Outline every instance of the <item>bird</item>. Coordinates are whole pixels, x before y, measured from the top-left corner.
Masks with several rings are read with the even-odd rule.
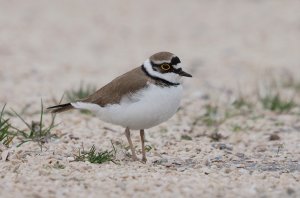
[[[145,130],[161,124],[171,118],[179,109],[183,91],[182,83],[183,83],[182,77],[191,77],[193,76],[183,70],[181,61],[179,57],[170,52],[163,51],[153,54],[143,62],[143,64],[116,78],[92,94],[85,98],[72,102],[49,107],[47,108],[53,113],[59,113],[73,109],[88,110],[95,114],[102,121],[121,126],[125,128],[125,135],[130,147],[132,160],[137,161],[138,159],[131,138],[131,130],[139,130],[140,134],[142,149],[142,162],[146,163],[145,138]]]

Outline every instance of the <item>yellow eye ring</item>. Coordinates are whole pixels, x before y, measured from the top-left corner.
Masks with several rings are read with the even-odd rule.
[[[166,71],[170,69],[172,67],[168,64],[162,64],[161,67],[162,70]]]

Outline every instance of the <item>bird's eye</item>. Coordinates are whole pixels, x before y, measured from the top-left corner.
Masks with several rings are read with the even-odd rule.
[[[161,67],[162,70],[166,71],[170,69],[172,67],[168,64],[162,64]]]

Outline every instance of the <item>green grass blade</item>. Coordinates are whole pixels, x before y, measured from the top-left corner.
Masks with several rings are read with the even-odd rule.
[[[27,129],[31,129],[31,125],[26,122],[22,117],[22,116],[17,113],[17,112],[12,109],[11,109],[18,118],[29,128]]]

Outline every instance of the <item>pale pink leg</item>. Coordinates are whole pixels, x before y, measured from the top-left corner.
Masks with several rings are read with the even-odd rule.
[[[130,131],[128,127],[127,127],[125,131],[125,134],[129,144],[132,154],[132,158],[134,161],[138,160],[138,159],[135,152],[135,147],[134,149],[133,145],[130,135]]]
[[[142,145],[142,161],[146,163],[147,161],[146,156],[145,145],[144,141],[145,143],[145,136],[143,128],[142,130],[140,130],[141,141]]]

